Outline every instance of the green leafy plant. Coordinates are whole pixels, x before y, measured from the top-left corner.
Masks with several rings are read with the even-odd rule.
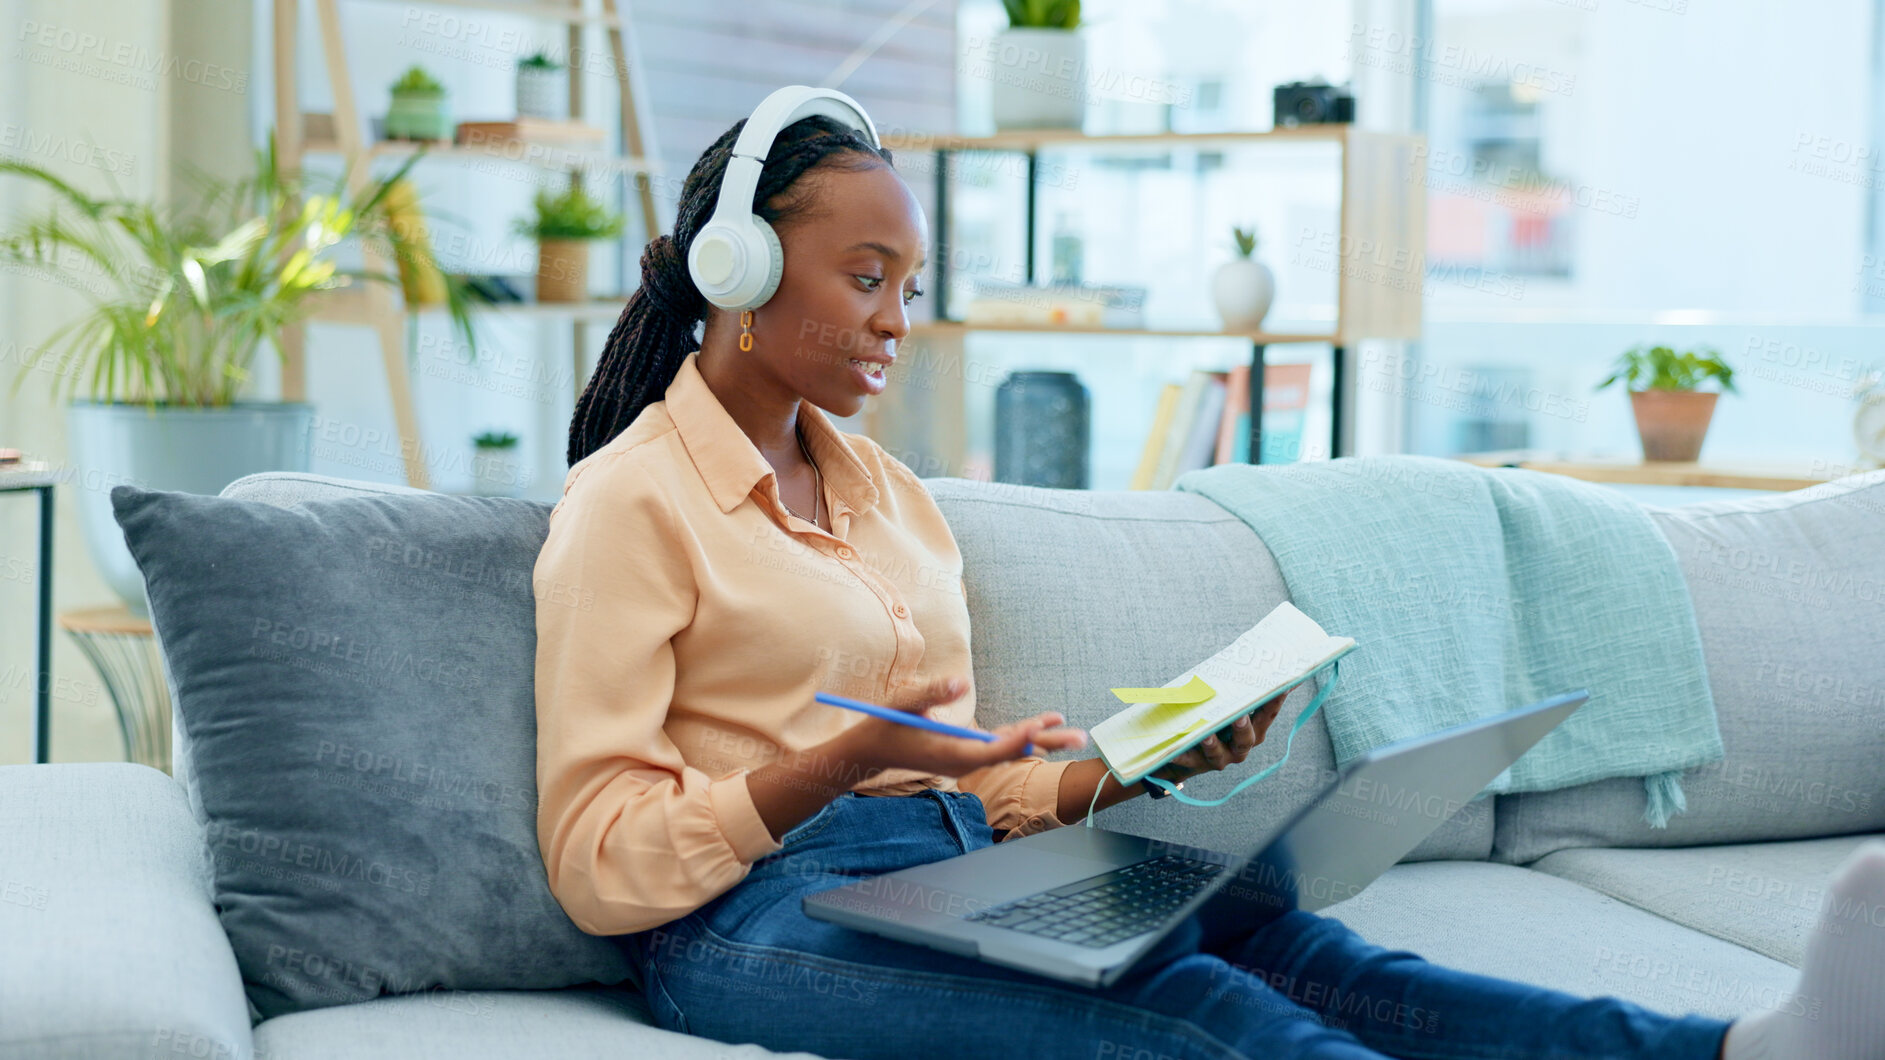
[[[50,188],[54,201],[46,212],[0,234],[0,264],[15,265],[86,291],[93,305],[28,354],[11,388],[15,396],[31,371],[52,359],[56,378],[76,392],[83,374],[93,400],[198,407],[229,405],[238,397],[259,346],[278,342],[282,330],[306,318],[322,295],[365,282],[399,284],[394,270],[340,269],[334,248],[350,241],[375,248],[403,267],[437,269],[432,253],[393,224],[387,210],[387,192],[424,154],[418,151],[391,176],[350,195],[338,178],[314,190],[300,175],[280,172],[272,132],[251,175],[230,182],[197,175],[199,202],[170,208],[121,197],[95,199],[40,166],[0,157],[0,175],[11,173]],[[476,349],[465,283],[448,277],[445,302],[468,347]]]
[[[521,60],[518,64],[520,68],[535,69],[550,71],[562,70],[562,64],[552,59],[545,52],[537,52]]]
[[[1254,226],[1249,229],[1233,226],[1234,249],[1239,258],[1248,258],[1253,254],[1258,242],[1257,233]]]
[[[1080,0],[1003,0],[1003,4],[1010,21],[1010,28],[1057,28],[1071,30],[1078,27],[1081,11]]]
[[[535,215],[515,221],[515,229],[519,235],[539,240],[583,240],[613,238],[624,230],[624,217],[589,195],[573,183],[566,191],[557,196],[546,189],[538,191],[534,197]]]
[[[505,449],[515,447],[519,441],[518,436],[510,432],[498,431],[486,431],[473,437],[474,446],[481,449]]]
[[[1680,352],[1665,345],[1649,346],[1638,345],[1623,353],[1613,366],[1612,374],[1596,386],[1599,390],[1621,381],[1630,390],[1692,391],[1709,379],[1716,379],[1724,392],[1737,393],[1733,380],[1733,369],[1722,360],[1718,351],[1706,346]]]
[[[446,87],[421,67],[415,65],[410,68],[392,85],[391,90],[395,95],[443,95]]]

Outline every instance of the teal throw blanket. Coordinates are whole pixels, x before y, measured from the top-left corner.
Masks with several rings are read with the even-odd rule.
[[[1644,820],[1658,829],[1687,805],[1678,782],[1680,771],[1724,757],[1692,604],[1672,549],[1640,506],[1609,488],[1522,469],[1490,469],[1429,457],[1382,456],[1288,465],[1220,465],[1186,473],[1172,488],[1203,495],[1248,522],[1275,555],[1293,602],[1332,634],[1354,637],[1359,645],[1343,662],[1343,679],[1323,709],[1338,765],[1377,746],[1505,711],[1563,692],[1588,687],[1591,699],[1486,788],[1493,792],[1539,791],[1617,776],[1644,776],[1648,800]]]

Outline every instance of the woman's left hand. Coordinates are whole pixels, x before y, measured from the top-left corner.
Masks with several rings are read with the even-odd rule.
[[[1283,693],[1266,702],[1256,710],[1240,717],[1227,728],[1231,738],[1227,744],[1214,733],[1196,746],[1173,759],[1149,775],[1174,782],[1205,772],[1220,770],[1243,761],[1252,749],[1263,741],[1287,694]]]

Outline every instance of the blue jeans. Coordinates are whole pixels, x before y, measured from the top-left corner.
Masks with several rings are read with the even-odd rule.
[[[665,1028],[732,1043],[755,1043],[777,1051],[805,1050],[831,1058],[1159,1060],[1247,1057],[1331,1060],[1374,1058],[1648,1057],[1714,1060],[1728,1023],[1698,1016],[1667,1017],[1616,998],[1591,999],[1430,965],[1415,955],[1368,944],[1338,920],[1296,910],[1254,928],[1202,926],[1193,918],[1111,987],[1091,989],[852,930],[804,916],[800,896],[860,878],[948,858],[993,844],[981,801],[972,793],[931,790],[908,796],[842,795],[784,835],[782,849],[758,862],[740,883],[684,918],[618,940],[639,969],[654,1017]]]

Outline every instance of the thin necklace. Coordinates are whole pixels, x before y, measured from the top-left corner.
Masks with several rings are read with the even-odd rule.
[[[794,428],[802,452],[815,471],[815,490],[813,518],[805,520],[817,526],[816,517],[819,511],[819,502],[822,496],[822,476],[806,445],[802,429]],[[802,518],[806,518],[789,505],[786,505],[789,512]],[[781,499],[783,505],[783,493]]]

